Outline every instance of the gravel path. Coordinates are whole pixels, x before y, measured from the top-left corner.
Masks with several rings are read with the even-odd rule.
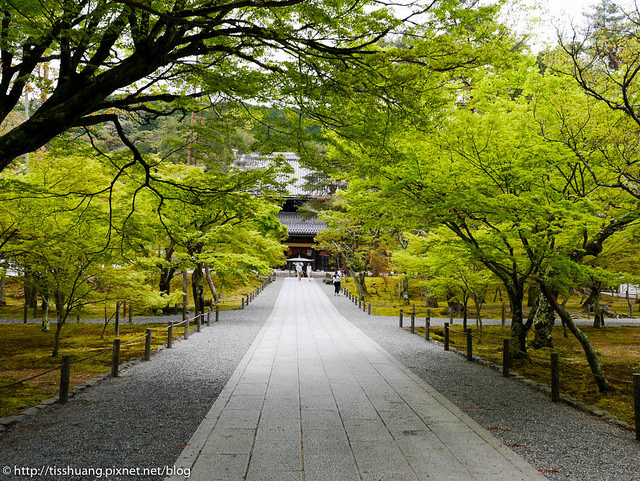
[[[552,480],[599,481],[623,481],[640,479],[640,443],[635,441],[633,433],[606,423],[596,417],[582,413],[563,403],[554,404],[544,395],[513,379],[503,378],[499,372],[475,363],[470,363],[454,352],[445,352],[441,345],[427,342],[420,337],[398,328],[398,319],[394,317],[369,316],[343,296],[336,297],[332,295],[333,286],[326,286],[326,293],[343,315],[385,349],[458,406],[475,420]]]
[[[157,352],[149,363],[138,363],[122,371],[120,378],[105,380],[77,395],[65,406],[53,406],[0,435],[0,472],[5,466],[11,469],[10,475],[0,474],[0,480],[55,479],[97,479],[97,476],[38,476],[16,475],[15,467],[40,468],[44,466],[83,468],[163,467],[172,465],[268,317],[280,289],[281,282],[276,282],[267,288],[246,310],[221,311],[221,322],[174,344],[174,349]],[[439,345],[427,342],[398,328],[396,318],[366,315],[345,298],[332,296],[333,285],[326,285],[324,290],[346,318],[503,441],[553,480],[609,480],[622,481],[639,479],[640,443],[635,442],[632,433],[610,425],[563,404],[553,404],[545,396],[512,379],[501,378],[500,373],[475,363],[469,363],[453,352],[445,353]],[[130,476],[120,474],[102,478],[112,480],[159,480],[164,476]]]
[[[147,468],[171,466],[213,403],[267,319],[282,284],[277,282],[269,286],[246,310],[220,311],[220,322],[191,335],[188,341],[175,341],[173,349],[157,352],[149,362],[140,362],[122,371],[119,379],[107,379],[77,395],[66,406],[54,405],[0,435],[0,471],[9,467],[11,475],[0,474],[2,480],[52,479],[77,480],[98,479],[98,476],[23,476],[14,467],[42,468],[54,466],[60,468]],[[165,476],[128,476],[121,473],[102,478],[112,480],[158,480]]]

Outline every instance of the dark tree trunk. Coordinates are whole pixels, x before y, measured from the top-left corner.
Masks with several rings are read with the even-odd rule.
[[[159,292],[168,296],[170,293],[170,284],[177,270],[176,268],[170,265],[174,251],[173,244],[172,244],[164,250],[164,256],[162,256],[164,263],[158,263],[157,265],[160,271],[159,288]],[[168,305],[163,308],[163,312],[168,313],[169,311],[169,307]]]
[[[202,283],[204,276],[202,263],[196,263],[193,271],[191,280],[192,282],[192,290],[195,307],[195,314],[199,313],[204,312],[204,287]]]
[[[358,291],[359,298],[365,298],[368,294],[366,287],[365,280],[366,273],[359,273],[353,270],[350,265],[347,264],[346,267],[348,272],[350,276],[354,282],[355,286]]]
[[[540,283],[541,289],[549,303],[569,328],[573,334],[580,343],[582,347],[591,370],[600,391],[603,392],[610,391],[612,388],[603,372],[596,352],[588,337],[578,327],[569,313],[557,301],[552,291],[544,283]]]
[[[534,335],[534,339],[531,346],[536,349],[543,348],[553,348],[553,340],[552,331],[555,321],[555,312],[553,308],[549,303],[543,293],[539,292],[537,301],[536,302],[536,309],[533,321]]]
[[[407,302],[409,302],[410,298],[409,287],[409,281],[407,276],[406,275],[402,277],[401,286],[401,292],[400,294],[402,299],[403,299]]]
[[[506,286],[508,296],[512,315],[511,324],[510,351],[512,358],[524,358],[527,356],[526,347],[526,339],[528,332],[528,326],[523,323],[523,312],[524,286],[518,283],[517,285],[513,284]]]

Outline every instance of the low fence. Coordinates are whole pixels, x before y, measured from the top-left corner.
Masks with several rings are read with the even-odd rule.
[[[110,377],[119,377],[121,347],[144,341],[144,361],[150,361],[153,336],[166,332],[166,348],[171,349],[176,336],[181,330],[185,341],[189,339],[190,334],[201,332],[203,326],[210,326],[212,322],[219,322],[220,315],[219,306],[210,307],[209,311],[200,313],[190,317],[183,315],[183,320],[179,322],[170,322],[167,327],[156,329],[146,329],[145,334],[137,338],[124,342],[118,338],[114,338],[112,346],[82,358],[74,359],[69,355],[62,355],[61,364],[38,374],[0,386],[0,390],[26,383],[56,371],[60,370],[58,402],[65,404],[69,398],[71,371],[72,365],[111,353]],[[275,276],[269,276],[253,292],[243,295],[241,309],[248,305],[274,280]]]
[[[478,335],[474,336],[471,328],[467,327],[466,331],[457,331],[451,328],[453,321],[451,313],[450,322],[445,322],[442,331],[443,347],[445,351],[449,351],[451,343],[451,333],[463,334],[467,350],[463,353],[468,361],[474,361],[473,350],[474,338],[480,342],[495,346],[502,354],[502,375],[508,378],[511,374],[511,361],[510,338],[503,338],[501,344],[488,342]],[[606,377],[609,383],[622,385],[631,390],[633,398],[635,432],[636,440],[640,440],[640,373],[633,373],[631,380],[623,380],[610,377]],[[529,353],[523,353],[529,358],[549,363],[549,370],[551,394],[551,400],[557,403],[560,399],[560,361],[558,352],[552,352],[548,359],[537,356],[533,356]],[[348,291],[344,290],[345,296],[361,309],[371,314],[371,304]],[[427,309],[424,324],[425,332],[424,336],[425,340],[431,340],[431,311]],[[412,310],[409,314],[409,330],[412,334],[416,334],[416,316],[415,305],[413,305]],[[597,376],[590,371],[565,364],[562,368],[596,378]],[[405,319],[404,309],[400,309],[398,315],[398,326],[404,329]]]

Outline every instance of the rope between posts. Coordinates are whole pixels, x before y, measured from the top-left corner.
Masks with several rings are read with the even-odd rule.
[[[633,381],[623,380],[599,374],[594,373],[585,369],[581,369],[573,366],[573,365],[565,363],[562,367],[579,373],[584,374],[598,378],[604,379],[611,382],[614,382],[626,385],[633,385]],[[549,363],[550,359],[532,355],[529,353],[519,350],[517,353],[525,355],[529,358]],[[460,331],[449,328],[449,331],[460,334],[464,334],[464,331]],[[500,346],[500,344],[484,340],[489,344],[495,346]],[[479,340],[480,340],[479,336],[472,336]]]
[[[14,386],[39,378],[58,370],[62,369],[62,365],[60,365],[32,376],[9,383],[8,384],[0,385],[0,389],[8,388]],[[113,346],[100,351],[79,359],[73,359],[70,364],[76,364],[102,355],[113,350]],[[146,338],[147,334],[145,334],[137,338],[121,343],[121,346],[132,344]],[[187,320],[194,320],[199,317],[203,317],[200,313],[190,318],[171,324],[175,327],[186,323]],[[153,332],[160,332],[168,330],[170,326],[167,326],[163,328],[153,330]]]
[[[81,362],[94,358],[111,351],[113,350],[113,347],[110,347],[103,350],[88,356],[87,357],[73,360],[70,362],[73,364]]]
[[[26,382],[43,376],[50,373],[60,369],[61,367],[62,366],[58,366],[43,372],[27,378],[4,385],[0,386],[0,389],[6,388]]]

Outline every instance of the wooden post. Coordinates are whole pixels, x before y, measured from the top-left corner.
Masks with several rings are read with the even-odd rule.
[[[168,329],[167,338],[167,348],[172,348],[173,334],[173,323],[172,321],[169,325]]]
[[[242,297],[241,300],[241,309],[244,309],[244,297]]]
[[[473,361],[473,345],[472,330],[468,328],[466,332],[466,338],[467,350],[466,355],[467,361]]]
[[[559,387],[559,355],[556,351],[551,354],[551,392],[552,402],[558,402],[560,398]]]
[[[634,373],[633,376],[634,403],[635,432],[635,439],[640,442],[640,373]]]
[[[61,374],[60,376],[59,393],[58,402],[62,404],[66,404],[68,400],[70,381],[71,357],[70,355],[63,355],[62,358]]]
[[[113,340],[112,364],[111,369],[111,377],[118,377],[119,373],[120,346],[121,342],[119,338]]]
[[[425,326],[425,340],[430,340],[430,321],[429,316],[428,314],[426,319]]]
[[[118,301],[116,302],[115,323],[115,336],[117,337],[119,336],[120,318],[120,304],[122,304]]]
[[[362,307],[362,299],[360,298],[358,298],[358,308],[361,309]]]
[[[189,329],[190,331],[189,323],[189,319],[187,318],[186,317],[184,327],[185,325],[184,335],[184,339],[187,340],[188,340],[189,336]]]
[[[210,326],[211,324],[211,309],[207,312],[207,316],[206,321],[207,326]]]
[[[200,333],[201,331],[202,318],[202,314],[198,314],[196,317],[196,332]]]
[[[502,371],[503,377],[509,377],[510,373],[510,365],[511,361],[510,354],[510,339],[504,337],[503,342],[503,360]]]
[[[218,322],[219,320],[219,306],[216,306],[215,313],[215,322]]]
[[[146,329],[145,344],[145,349],[144,360],[149,362],[151,353],[151,348],[152,330],[150,329]]]
[[[449,351],[449,323],[444,323],[444,349],[445,351]]]
[[[415,332],[415,312],[412,312],[411,316],[410,325],[410,331],[413,335]],[[415,309],[415,306],[414,307]]]
[[[367,309],[368,315],[371,315],[371,302],[369,302],[368,305],[368,311]]]
[[[399,327],[402,328],[403,326],[403,311],[404,310],[400,309],[399,314]]]

